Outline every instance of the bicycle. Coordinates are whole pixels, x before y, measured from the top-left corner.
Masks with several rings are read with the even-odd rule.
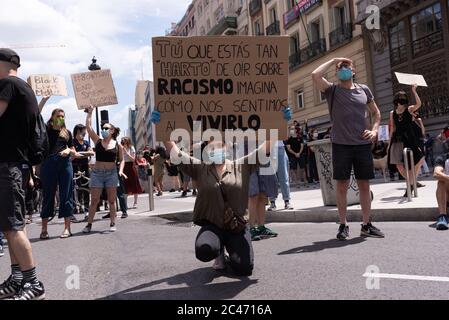
[[[90,208],[85,208],[84,203],[79,202],[88,197],[90,197],[90,193],[89,184],[90,178],[85,175],[87,174],[83,171],[79,171],[74,174],[73,182],[74,184],[73,192],[74,208],[74,213],[84,213],[86,218],[86,211]]]

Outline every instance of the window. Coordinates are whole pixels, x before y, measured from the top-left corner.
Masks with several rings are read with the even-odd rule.
[[[277,20],[278,22],[277,13],[276,6],[275,6],[269,10],[270,14],[269,18],[270,24],[275,23]]]
[[[287,2],[287,10],[289,10],[293,8],[296,4],[296,0],[286,0]]]
[[[333,9],[333,24],[334,30],[338,28],[340,28],[344,26],[347,20],[346,17],[346,9],[344,3],[343,4],[336,6]]]
[[[310,24],[310,38],[312,43],[319,41],[321,37],[320,34],[320,20],[316,20]]]
[[[221,4],[217,9],[215,12],[215,17],[217,24],[224,16],[224,11],[223,4]]]
[[[211,24],[210,19],[207,19],[207,24],[206,22],[207,30],[208,31],[210,31],[211,27]]]
[[[202,36],[206,35],[206,32],[204,27],[202,26],[200,29],[200,35]]]
[[[256,20],[254,23],[254,33],[256,36],[263,35],[263,33],[261,25],[260,20]]]
[[[304,109],[305,105],[304,107],[304,92],[302,91],[297,91],[296,94],[296,101],[298,109]]]
[[[206,8],[208,6],[209,2],[209,0],[204,0],[204,8]]]
[[[319,96],[319,102],[321,103],[326,102],[326,97],[324,93],[319,90],[318,94]]]
[[[390,49],[391,53],[391,61],[393,65],[403,62],[407,59],[406,40],[405,29],[405,25],[404,21],[401,21],[396,24],[390,27],[389,30]]]
[[[416,14],[412,16],[410,21],[412,33],[412,41],[417,40],[442,29],[442,20],[440,3],[438,2],[422,10]]]
[[[197,8],[199,18],[202,14],[203,10],[202,4],[199,4]]]
[[[291,55],[299,52],[299,33],[296,33],[290,37],[290,53]]]

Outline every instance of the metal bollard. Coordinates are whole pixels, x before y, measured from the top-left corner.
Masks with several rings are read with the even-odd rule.
[[[417,184],[416,176],[414,159],[414,155],[412,150],[407,148],[404,148],[403,154],[404,158],[404,165],[406,172],[407,194],[408,201],[412,201],[411,182],[413,183],[414,195],[415,198],[418,197]],[[410,155],[411,163],[412,178],[411,176],[410,178],[408,167],[409,169],[409,159],[408,155]],[[412,181],[409,181],[411,177]]]

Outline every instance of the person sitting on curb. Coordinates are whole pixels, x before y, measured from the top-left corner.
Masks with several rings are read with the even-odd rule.
[[[436,229],[439,230],[448,230],[448,223],[449,219],[447,213],[447,204],[449,200],[449,152],[436,159],[435,164],[434,173],[434,177],[438,182],[436,194],[437,201],[440,215],[437,220]]]

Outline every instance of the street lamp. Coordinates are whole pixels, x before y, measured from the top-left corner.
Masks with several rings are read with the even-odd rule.
[[[89,71],[97,71],[101,70],[101,67],[97,64],[97,60],[94,55],[91,65],[88,68]],[[98,107],[94,109],[96,109],[96,127],[97,135],[100,135],[99,116],[99,114]]]

